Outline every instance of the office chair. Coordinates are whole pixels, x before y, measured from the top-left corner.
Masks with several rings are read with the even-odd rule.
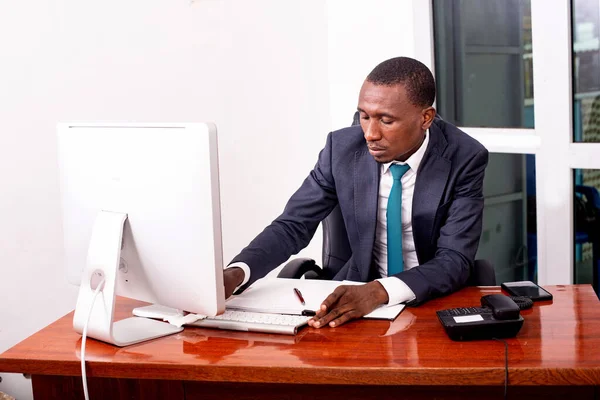
[[[599,283],[600,272],[600,195],[596,187],[584,185],[576,185],[575,190],[576,196],[574,200],[575,216],[575,244],[592,243],[592,284],[597,294],[600,296],[600,281]]]
[[[574,189],[575,194],[574,199],[574,228],[575,244],[580,245],[588,243],[592,244],[592,286],[600,298],[600,194],[596,187],[585,185],[576,185]],[[536,248],[537,244],[536,207],[536,195],[528,196],[528,219],[527,223],[528,229],[528,248]],[[537,270],[537,261],[535,257],[530,262],[534,267],[530,269],[529,276],[529,280],[534,281]]]
[[[298,279],[303,276],[307,279],[331,279],[331,275],[330,271],[337,270],[343,266],[352,254],[347,235],[341,211],[338,204],[334,209],[322,222],[323,228],[323,247],[322,252],[323,264],[323,268],[319,267],[313,259],[307,258],[297,258],[290,261],[285,265],[278,275],[279,278],[287,278]],[[496,286],[496,280],[494,266],[487,260],[479,259],[481,260],[475,260],[474,267],[467,282],[467,286]]]
[[[352,253],[348,239],[341,211],[338,204],[332,211],[322,222],[323,229],[322,268],[317,265],[313,259],[307,258],[299,258],[289,261],[283,268],[278,275],[279,278],[289,278],[298,279],[303,276],[307,279],[332,279],[330,271],[336,271],[340,269],[350,257]],[[488,260],[475,260],[474,267],[467,283],[468,286],[496,286],[496,281],[494,266]],[[359,112],[354,113],[352,125],[357,125],[360,123],[359,116]]]

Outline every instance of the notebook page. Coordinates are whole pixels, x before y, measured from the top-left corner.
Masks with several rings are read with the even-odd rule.
[[[259,280],[241,294],[232,297],[225,302],[227,308],[258,312],[301,315],[303,310],[317,310],[328,295],[332,293],[337,287],[343,284],[349,285],[364,284],[363,282],[295,279],[275,278]],[[393,320],[404,308],[403,303],[392,306],[383,305],[365,316],[366,318]],[[305,305],[302,305],[293,288],[300,290],[305,301]]]

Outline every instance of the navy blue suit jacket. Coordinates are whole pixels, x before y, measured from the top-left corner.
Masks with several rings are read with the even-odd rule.
[[[474,262],[482,227],[483,196],[482,192],[484,173],[488,160],[488,151],[478,142],[451,124],[436,117],[429,129],[429,143],[418,170],[413,199],[412,220],[413,234],[419,266],[395,275],[406,283],[416,295],[415,305],[433,297],[449,294],[465,285]],[[370,155],[360,125],[331,132],[314,168],[298,190],[291,197],[282,214],[260,233],[232,262],[244,262],[251,268],[251,278],[244,288],[263,276],[308,245],[319,224],[339,202],[352,252],[348,261],[330,274],[336,280],[368,281],[379,276],[372,255],[376,230],[380,164]]]

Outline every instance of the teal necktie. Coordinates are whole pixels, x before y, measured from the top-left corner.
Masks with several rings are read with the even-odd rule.
[[[390,193],[387,205],[387,212],[386,216],[387,224],[387,247],[388,277],[403,271],[404,267],[402,245],[402,221],[401,217],[402,195],[402,188],[401,179],[404,174],[410,169],[409,165],[392,164],[390,168],[393,178],[393,184]]]

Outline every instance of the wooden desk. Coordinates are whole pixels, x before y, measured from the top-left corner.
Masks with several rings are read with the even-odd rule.
[[[367,398],[388,399],[407,398],[502,398],[505,372],[504,343],[495,341],[453,342],[447,337],[435,314],[436,309],[478,305],[481,294],[500,293],[500,288],[467,288],[448,297],[434,300],[420,307],[405,309],[394,322],[366,320],[356,321],[338,328],[304,329],[295,337],[193,328],[187,328],[182,333],[133,346],[118,348],[93,340],[87,343],[88,383],[92,399],[197,399],[298,399]],[[547,286],[554,297],[554,302],[536,303],[533,309],[522,311],[526,322],[517,337],[509,340],[509,379],[508,398],[565,399],[595,398],[600,380],[600,304],[590,285]],[[35,399],[82,399],[79,352],[82,337],[73,331],[70,313],[0,355],[0,371],[31,373]],[[118,305],[118,315],[122,318],[130,315],[131,309],[140,303],[122,298]]]

